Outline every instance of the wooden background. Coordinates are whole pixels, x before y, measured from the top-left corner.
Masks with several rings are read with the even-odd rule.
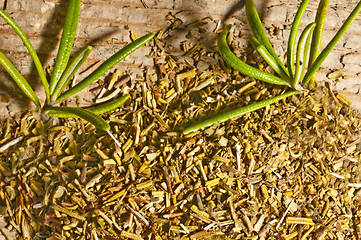
[[[130,30],[138,36],[148,33],[166,29],[171,23],[165,17],[169,13],[183,21],[183,26],[206,17],[212,17],[210,27],[200,37],[202,42],[211,47],[215,46],[216,35],[213,28],[219,23],[221,28],[226,23],[234,23],[237,29],[245,33],[242,44],[247,44],[248,27],[242,6],[242,1],[230,0],[87,0],[82,0],[80,22],[74,47],[76,51],[88,44],[94,47],[86,66],[105,60],[123,46],[130,41]],[[45,66],[53,63],[67,6],[69,0],[0,0],[0,7],[4,8],[26,32]],[[317,76],[317,80],[327,80],[327,74],[336,70],[341,70],[345,76],[341,79],[332,80],[333,86],[352,100],[355,108],[361,110],[361,98],[359,94],[361,85],[360,75],[361,71],[361,15],[360,15],[324,63],[323,68]],[[278,36],[274,34],[269,35],[278,53],[282,55],[285,51],[290,25],[300,1],[294,0],[255,0],[260,14],[264,20],[266,29],[278,26],[281,30]],[[0,20],[0,51],[10,58],[22,73],[28,76],[32,85],[44,99],[44,95],[28,53],[21,41],[11,28],[2,20]],[[19,95],[13,83],[0,66],[0,116],[5,116],[10,113],[33,107],[32,104],[25,104],[27,100],[19,102],[15,97]],[[329,10],[324,37],[324,46],[346,18],[358,1],[354,0],[343,0],[341,5],[335,0],[330,0]],[[152,59],[145,57],[150,51],[150,47],[143,47],[116,66],[122,70],[127,70],[136,73],[142,72],[140,66],[152,66]],[[301,29],[314,19],[318,1],[311,0],[308,8],[301,24]],[[188,37],[180,31],[178,36],[173,40],[169,46],[170,51],[179,51],[181,42]]]

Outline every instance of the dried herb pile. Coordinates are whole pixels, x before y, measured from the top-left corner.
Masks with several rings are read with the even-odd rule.
[[[40,121],[36,116],[26,113],[2,121],[0,125],[0,216],[5,216],[9,228],[17,231],[22,239],[140,239],[361,239],[361,190],[360,117],[350,106],[349,102],[331,89],[330,85],[316,87],[313,91],[302,93],[257,111],[187,136],[181,135],[181,130],[188,124],[225,110],[277,95],[284,90],[239,75],[226,66],[217,53],[205,50],[200,44],[181,43],[183,52],[171,53],[166,48],[172,32],[181,22],[168,16],[173,24],[164,34],[158,34],[151,56],[154,60],[155,66],[146,70],[144,77],[123,73],[111,87],[104,81],[93,89],[100,99],[116,88],[132,96],[123,108],[104,116],[112,127],[111,131],[122,145],[120,149],[106,133],[78,119]],[[247,61],[261,68],[267,67],[249,52]],[[85,100],[78,99],[73,104],[84,104]]]

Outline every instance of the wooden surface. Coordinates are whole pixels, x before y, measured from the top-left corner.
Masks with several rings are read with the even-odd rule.
[[[215,46],[215,40],[217,36],[213,31],[219,22],[221,28],[224,23],[234,23],[236,29],[243,32],[243,38],[240,44],[247,44],[248,27],[240,1],[232,0],[202,0],[196,1],[187,0],[82,0],[81,15],[74,50],[78,50],[87,44],[93,45],[94,49],[86,63],[88,66],[104,60],[110,56],[130,41],[130,30],[138,36],[148,33],[166,29],[172,24],[167,20],[165,15],[169,14],[183,21],[179,29],[195,21],[210,17],[208,28],[198,36],[204,44],[211,48]],[[7,5],[5,9],[26,32],[45,66],[51,64],[54,60],[68,1],[64,0],[0,0],[0,7]],[[353,100],[355,108],[361,110],[361,99],[359,94],[361,85],[361,46],[359,42],[361,38],[361,17],[360,15],[324,63],[323,68],[317,75],[318,80],[327,80],[327,74],[336,70],[342,70],[345,77],[341,79],[332,81],[334,88],[339,90]],[[299,1],[293,0],[256,0],[257,7],[264,21],[266,29],[270,30],[274,27],[279,27],[281,31],[277,36],[271,31],[269,36],[279,54],[284,54],[291,21],[295,14]],[[4,21],[0,19],[0,50],[13,61],[15,65],[23,74],[27,75],[37,92],[44,98],[43,91],[38,81],[30,58],[20,39]],[[324,37],[324,46],[346,18],[358,1],[354,0],[343,0],[341,5],[334,0],[330,0],[330,4]],[[11,112],[21,111],[24,107],[20,106],[26,99],[19,105],[16,98],[19,94],[14,85],[2,68],[0,68],[0,115],[7,115]],[[141,73],[144,66],[152,66],[152,59],[145,57],[151,51],[150,47],[143,47],[116,66],[122,71],[126,70],[136,73]],[[301,29],[314,19],[318,1],[311,0],[301,25]],[[186,33],[179,30],[179,36],[174,38],[167,47],[169,51],[179,51],[181,41],[187,39]]]

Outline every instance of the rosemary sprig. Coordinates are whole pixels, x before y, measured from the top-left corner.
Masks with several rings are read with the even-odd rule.
[[[106,102],[95,107],[91,107],[86,109],[63,107],[58,107],[54,105],[70,97],[74,94],[80,91],[96,80],[108,70],[154,37],[153,33],[148,34],[132,42],[120,50],[102,64],[86,78],[73,87],[70,87],[66,92],[62,92],[89,55],[92,49],[90,45],[81,50],[69,63],[69,60],[75,37],[80,13],[81,0],[71,0],[69,4],[62,35],[54,67],[50,77],[50,85],[45,76],[43,68],[35,51],[25,34],[12,18],[4,11],[0,8],[0,16],[14,29],[16,33],[21,39],[32,57],[42,82],[46,96],[46,103],[42,105],[34,91],[27,81],[14,66],[6,56],[0,52],[0,62],[1,64],[28,98],[35,104],[39,111],[50,116],[67,117],[81,117],[90,122],[100,129],[105,130],[109,130],[109,125],[101,118],[97,115],[117,108],[129,98],[128,94],[115,100],[110,102]]]
[[[318,56],[320,47],[328,3],[328,0],[321,0],[319,6],[316,18],[315,23],[310,23],[303,31],[298,41],[296,50],[296,43],[297,33],[303,15],[310,0],[303,0],[299,8],[293,21],[288,43],[287,60],[287,69],[282,63],[272,46],[267,37],[256,9],[253,0],[245,0],[245,6],[246,14],[249,24],[254,35],[250,35],[250,41],[253,47],[257,50],[267,63],[267,64],[273,68],[277,76],[265,72],[251,66],[237,58],[230,49],[227,43],[227,37],[232,25],[228,25],[221,33],[218,39],[218,50],[223,59],[232,67],[242,73],[250,77],[269,83],[277,85],[286,85],[297,91],[289,95],[292,95],[306,87],[328,55],[355,19],[361,9],[361,2],[359,2],[334,37]],[[234,117],[234,111],[215,117],[189,127],[183,131],[185,134],[210,125],[216,122],[221,122]],[[253,111],[260,108],[274,103],[273,98],[271,99],[251,104],[242,108],[239,113]],[[306,72],[307,62],[310,63]],[[283,99],[287,95],[280,95]]]

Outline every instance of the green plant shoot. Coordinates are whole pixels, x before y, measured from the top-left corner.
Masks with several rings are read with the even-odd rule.
[[[70,61],[69,60],[75,37],[80,13],[81,0],[71,0],[69,4],[59,48],[49,85],[44,72],[44,68],[41,64],[39,59],[32,45],[22,30],[16,23],[4,10],[0,9],[0,15],[14,30],[21,39],[28,50],[33,60],[45,91],[46,99],[46,103],[41,104],[38,97],[33,90],[27,81],[4,54],[0,52],[0,63],[23,92],[36,106],[41,112],[49,116],[60,117],[81,117],[100,129],[109,132],[110,127],[108,123],[98,115],[112,110],[118,107],[122,104],[129,98],[129,93],[114,100],[84,109],[59,106],[54,105],[68,98],[86,87],[103,75],[108,70],[154,37],[153,33],[148,34],[130,43],[107,60],[91,73],[87,77],[74,87],[70,87],[64,94],[63,91],[90,54],[92,47],[88,45],[83,49]]]
[[[221,55],[230,66],[244,74],[259,80],[273,84],[278,85],[288,85],[288,83],[284,80],[278,77],[268,73],[262,71],[245,63],[238,58],[233,53],[230,49],[227,43],[227,36],[232,25],[228,25],[223,31],[220,35],[218,39],[218,48]]]
[[[0,8],[0,15],[14,30],[19,37],[20,37],[24,44],[27,49],[28,49],[29,53],[33,60],[40,78],[46,94],[47,99],[51,98],[50,97],[49,86],[41,63],[32,45],[25,34],[15,21],[4,11]]]
[[[321,50],[321,44],[326,18],[329,2],[329,0],[320,0],[320,4],[319,4],[315,19],[316,25],[315,29],[313,33],[311,45],[311,49],[314,50],[310,52],[310,54],[308,66],[310,68],[318,56]],[[310,82],[311,88],[314,84],[315,76],[311,76]]]
[[[199,123],[197,123],[183,130],[183,134],[187,134],[198,130],[212,125],[215,123],[219,122],[219,123],[235,118],[262,108],[271,104],[298,93],[297,91],[290,91],[288,92],[283,94],[269,99],[258,102],[253,103],[233,110],[216,116],[205,120]]]
[[[53,71],[51,76],[50,83],[50,94],[52,95],[58,82],[60,79],[67,65],[70,55],[76,33],[80,11],[81,0],[72,0],[69,5],[67,15],[64,26],[63,32],[61,37],[60,44]]]
[[[246,112],[253,111],[273,103],[281,96],[284,98],[295,94],[306,87],[328,55],[355,19],[361,9],[361,0],[356,6],[336,34],[322,51],[320,54],[322,35],[324,27],[328,4],[328,0],[320,0],[320,2],[314,23],[310,23],[303,31],[297,43],[296,42],[298,29],[303,15],[310,0],[303,0],[299,8],[293,21],[288,43],[287,60],[287,68],[285,67],[273,48],[267,37],[256,9],[253,0],[245,0],[245,5],[246,15],[253,34],[250,38],[251,45],[255,48],[267,63],[275,72],[278,76],[273,75],[262,71],[245,63],[235,56],[229,47],[227,41],[227,37],[232,25],[228,25],[221,33],[218,39],[218,51],[226,63],[243,74],[262,81],[276,85],[286,85],[296,90],[273,98],[249,105],[215,117],[189,127],[182,132],[185,134],[203,128],[217,122],[222,122]],[[237,112],[241,114],[233,114]],[[307,62],[309,63],[307,68]]]
[[[153,33],[144,36],[136,40],[123,48],[116,53],[103,63],[94,71],[79,83],[65,92],[63,93],[57,98],[56,102],[59,102],[71,96],[80,91],[89,85],[96,80],[101,76],[108,70],[113,66],[122,60],[127,56],[143,45],[154,37]]]

